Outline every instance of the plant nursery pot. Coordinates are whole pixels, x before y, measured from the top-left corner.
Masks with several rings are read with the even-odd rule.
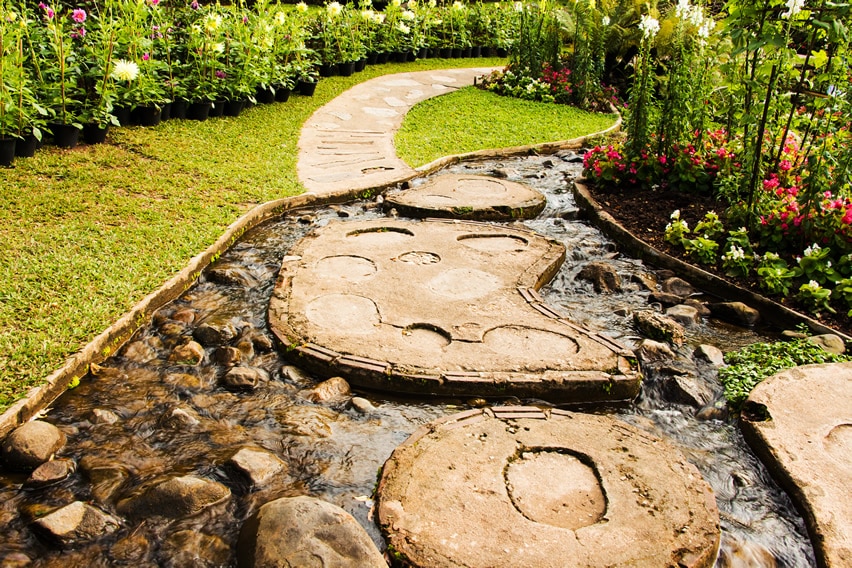
[[[109,127],[108,125],[103,127],[101,125],[92,123],[84,125],[82,130],[83,140],[88,144],[100,144],[105,142]]]
[[[275,98],[276,102],[287,102],[289,99],[291,93],[291,89],[283,85],[279,85],[275,87],[275,94],[276,92]]]
[[[258,87],[256,90],[255,97],[257,104],[270,104],[275,102],[275,92],[273,88],[262,88]]]
[[[141,126],[150,127],[157,126],[162,120],[162,110],[156,106],[141,106],[135,108],[132,113],[132,117],[135,123]]]
[[[424,59],[428,57],[429,55],[429,49],[425,47],[422,47],[417,50],[416,57],[419,59]]]
[[[481,57],[482,47],[480,46],[475,46],[471,48],[471,57]]]
[[[355,62],[346,62],[338,64],[338,71],[340,76],[347,77],[351,76],[355,70]]]
[[[377,63],[379,55],[378,52],[369,52],[366,58],[366,64],[369,65],[373,65]]]
[[[391,54],[392,61],[396,63],[403,63],[407,61],[408,56],[407,52],[400,51],[396,51]]]
[[[508,56],[508,51],[507,49],[498,47],[497,49],[496,47],[497,56],[500,57],[504,57]]]
[[[203,121],[208,119],[212,104],[208,100],[207,102],[194,102],[189,105],[186,112],[186,118],[192,120]]]
[[[338,74],[338,64],[324,64],[320,65],[319,71],[320,77],[330,77],[334,76]]]
[[[461,58],[463,50],[460,48],[452,48],[451,53],[451,57],[454,58]]]
[[[121,126],[126,126],[131,123],[132,109],[129,107],[115,107],[112,112]]]
[[[213,104],[208,115],[209,118],[217,118],[223,116],[226,104],[226,101],[222,100],[216,100]]]
[[[170,102],[163,105],[161,111],[161,120],[164,121],[169,120],[173,117],[171,115],[172,103]]]
[[[444,47],[440,49],[440,57],[443,58],[451,58],[452,56],[452,48]]]
[[[0,138],[0,166],[8,167],[12,165],[14,161],[16,153],[16,144],[18,139],[13,137],[8,138]]]
[[[53,134],[54,145],[58,147],[69,149],[78,146],[81,130],[72,125],[52,123],[48,126]]]
[[[18,140],[15,147],[15,153],[16,157],[33,157],[38,146],[39,140],[31,133]]]
[[[172,119],[185,119],[187,115],[187,111],[189,104],[187,100],[181,99],[177,99],[171,104],[171,108],[170,113]]]
[[[225,116],[236,117],[240,115],[243,110],[245,106],[245,100],[237,100],[235,101],[228,101],[224,103],[224,109],[223,113]]]
[[[490,57],[493,55],[492,51],[493,51],[491,47],[487,46],[482,46],[480,50],[480,56],[483,57]]]
[[[314,95],[317,84],[316,82],[304,81],[299,81],[299,89],[300,95],[307,96],[312,96]]]
[[[379,64],[383,64],[388,62],[390,55],[388,52],[377,53],[377,63]]]

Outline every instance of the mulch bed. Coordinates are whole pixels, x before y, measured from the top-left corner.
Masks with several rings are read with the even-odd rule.
[[[602,189],[590,184],[588,188],[595,200],[626,228],[660,251],[681,260],[695,264],[684,252],[683,248],[672,246],[664,240],[665,228],[670,221],[671,212],[679,209],[683,220],[687,222],[690,228],[695,227],[708,211],[715,211],[724,222],[725,204],[706,195],[661,189],[644,191],[635,189],[610,188]],[[846,316],[846,312],[838,310],[837,314],[824,313],[813,317],[825,325],[852,336],[852,321]],[[757,293],[763,294],[755,277],[746,279],[727,276],[718,266],[696,265],[701,268]],[[803,313],[808,313],[803,307],[791,297],[785,298],[773,297],[774,300]]]

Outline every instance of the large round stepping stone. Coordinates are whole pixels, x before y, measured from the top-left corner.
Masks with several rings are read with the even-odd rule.
[[[852,566],[852,500],[848,483],[852,475],[852,362],[798,367],[784,371],[765,380],[752,391],[744,407],[741,424],[745,438],[791,496],[805,519],[819,564],[823,566]]]
[[[670,444],[612,418],[531,407],[495,407],[464,412],[427,424],[396,449],[384,466],[378,490],[380,524],[392,548],[414,566],[433,568],[463,566],[470,568],[501,566],[545,568],[549,567],[652,566],[707,567],[714,565],[720,540],[719,517],[712,491],[695,468]]]
[[[388,194],[385,201],[386,208],[395,208],[402,215],[412,217],[432,217],[486,220],[500,220],[533,218],[543,210],[546,204],[546,198],[540,193],[523,184],[481,175],[468,175],[449,174],[438,176],[422,185],[404,191]]]
[[[362,222],[331,222],[299,242],[284,261],[270,304],[269,324],[293,360],[322,376],[344,375],[353,385],[376,389],[429,394],[535,397],[563,401],[590,401],[633,398],[639,390],[639,373],[631,366],[632,353],[610,339],[583,328],[545,304],[536,290],[551,278],[565,258],[564,246],[527,230],[463,221],[422,221],[377,220]]]

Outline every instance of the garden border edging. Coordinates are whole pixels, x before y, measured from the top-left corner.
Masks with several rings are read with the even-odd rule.
[[[762,317],[787,329],[791,328],[791,323],[804,323],[813,332],[835,334],[847,342],[852,341],[852,337],[833,329],[806,315],[791,309],[766,297],[735,285],[717,276],[664,253],[646,243],[624,227],[594,199],[582,179],[573,181],[574,194],[577,204],[584,216],[631,255],[662,268],[676,271],[690,281],[709,293],[730,299],[739,300],[759,310]]]

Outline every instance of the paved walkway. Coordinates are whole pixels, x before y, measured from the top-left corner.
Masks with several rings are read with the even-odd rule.
[[[350,89],[319,109],[303,126],[299,142],[298,173],[299,179],[309,192],[321,194],[378,187],[412,176],[417,172],[395,155],[394,136],[409,109],[418,102],[472,84],[475,78],[498,68],[476,68],[435,70],[388,75],[369,80]]]

